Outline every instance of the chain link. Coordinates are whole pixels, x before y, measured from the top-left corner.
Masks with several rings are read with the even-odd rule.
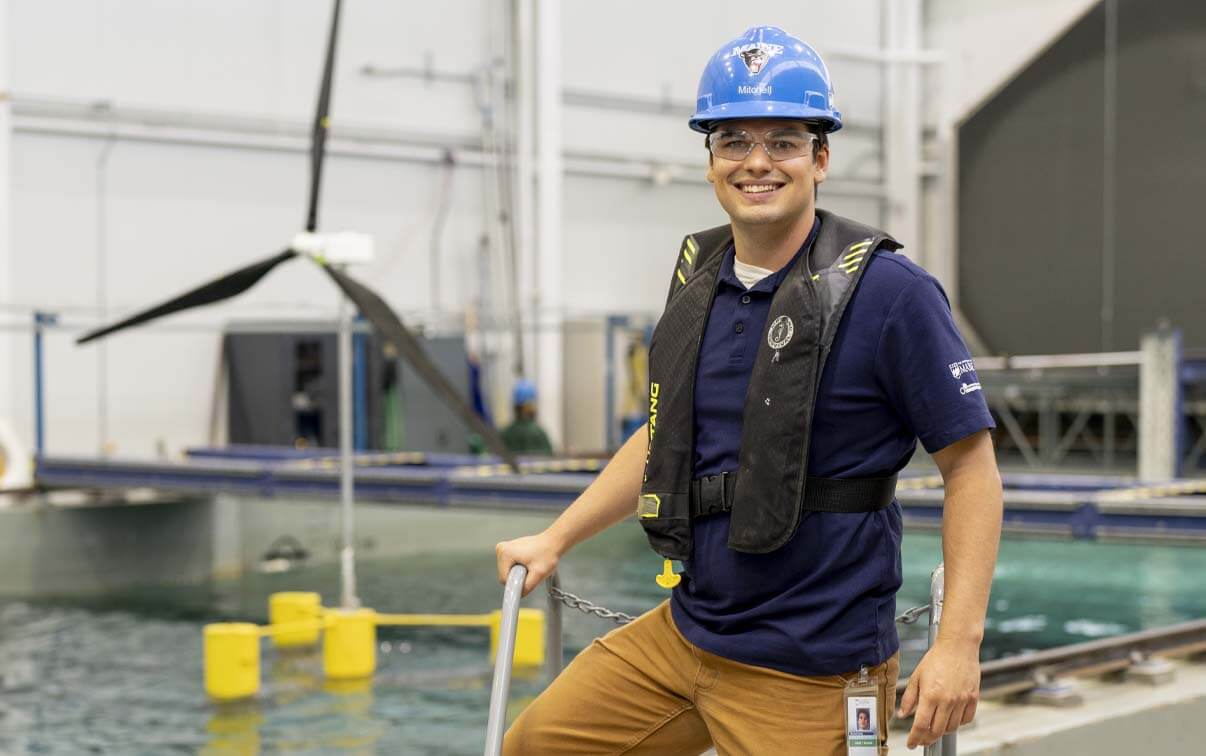
[[[549,591],[550,595],[572,609],[576,609],[584,613],[608,620],[612,620],[621,626],[636,619],[630,615],[620,612],[612,611],[558,588],[550,586]]]

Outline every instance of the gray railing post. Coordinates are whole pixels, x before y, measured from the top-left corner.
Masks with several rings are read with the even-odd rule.
[[[511,569],[505,586],[496,660],[492,688],[484,756],[500,756],[506,723],[506,712],[512,669],[520,601],[527,570],[523,565],[515,565]]]
[[[563,650],[563,639],[562,602],[555,596],[554,591],[560,589],[559,575],[555,572],[546,579],[548,594],[548,610],[545,629],[546,667],[547,684],[551,683],[560,673],[564,667]]]
[[[931,574],[931,586],[929,620],[927,649],[932,647],[936,641],[940,625],[944,598],[944,564],[940,563]],[[939,741],[925,748],[925,756],[956,756],[956,733],[944,734]]]

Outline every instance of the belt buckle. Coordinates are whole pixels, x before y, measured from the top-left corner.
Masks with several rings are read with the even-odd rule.
[[[703,510],[705,514],[712,514],[724,511],[725,485],[725,473],[714,475],[706,476],[700,480],[700,497]]]

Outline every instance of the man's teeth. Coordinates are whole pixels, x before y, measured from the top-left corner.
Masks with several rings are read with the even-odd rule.
[[[740,188],[745,193],[758,193],[767,192],[775,190],[778,187],[774,185],[745,185]]]

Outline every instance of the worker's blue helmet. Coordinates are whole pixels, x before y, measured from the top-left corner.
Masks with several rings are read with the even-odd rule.
[[[512,398],[514,406],[520,406],[535,401],[537,397],[536,385],[531,381],[524,378],[517,380],[513,388]]]
[[[835,107],[830,76],[823,60],[811,46],[773,26],[752,27],[740,37],[724,45],[712,56],[701,77],[697,95],[697,110],[688,123],[693,130],[707,134],[719,121],[752,118],[779,118],[817,122],[825,133],[841,129],[841,114]]]

